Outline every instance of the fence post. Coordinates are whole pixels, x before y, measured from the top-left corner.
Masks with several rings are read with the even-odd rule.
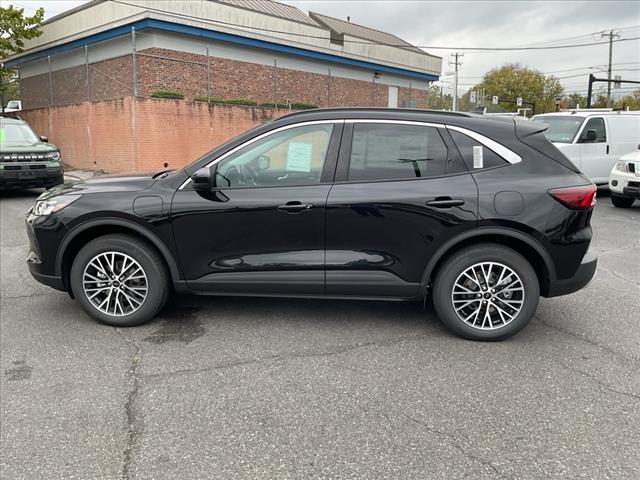
[[[328,67],[328,73],[327,92],[327,107],[330,107],[331,105],[331,69],[332,68]]]
[[[206,64],[207,70],[207,91],[208,103],[210,106],[211,102],[211,77],[210,56],[209,48],[210,47],[206,46],[206,60],[207,66]]]
[[[274,95],[274,106],[277,110],[278,107],[277,98],[277,61],[275,57],[274,59],[274,77],[273,81]]]
[[[84,45],[85,55],[85,68],[86,84],[86,88],[87,100],[89,101],[91,97],[90,94],[90,81],[89,62],[88,49],[88,45]]]
[[[133,92],[133,96],[136,97],[138,96],[138,82],[137,75],[136,52],[136,40],[135,27],[131,27],[132,51],[132,70]]]
[[[49,83],[50,95],[50,101],[52,106],[54,105],[53,84],[52,73],[51,60],[51,56],[49,55],[47,56],[48,62]]]

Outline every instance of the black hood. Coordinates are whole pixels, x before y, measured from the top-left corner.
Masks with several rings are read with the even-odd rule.
[[[156,182],[154,176],[157,172],[149,173],[137,173],[106,175],[82,181],[67,183],[54,188],[44,193],[41,198],[46,198],[66,194],[85,194],[96,193],[119,192],[132,192],[144,190],[148,188]]]

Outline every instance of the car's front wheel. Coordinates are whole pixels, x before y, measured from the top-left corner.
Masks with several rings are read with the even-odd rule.
[[[631,207],[634,202],[634,198],[630,197],[626,197],[613,194],[611,196],[611,200],[612,204],[616,207],[623,208],[627,208]]]
[[[513,335],[525,327],[535,313],[539,301],[540,289],[537,275],[528,261],[521,255],[512,249],[496,244],[481,244],[460,250],[447,259],[440,267],[434,281],[433,299],[436,312],[446,327],[456,334],[468,339],[488,341],[505,339]]]
[[[70,273],[70,283],[74,296],[86,311],[99,321],[114,326],[130,326],[139,325],[153,319],[166,302],[169,295],[169,275],[163,260],[155,249],[143,241],[133,236],[118,234],[113,234],[100,237],[89,242],[79,251],[73,262]]]

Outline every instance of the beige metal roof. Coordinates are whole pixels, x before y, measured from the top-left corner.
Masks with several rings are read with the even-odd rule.
[[[309,16],[320,24],[325,26],[339,35],[347,35],[361,38],[379,44],[394,46],[407,49],[418,53],[427,54],[426,52],[391,34],[336,18],[309,11]]]
[[[233,6],[285,19],[317,26],[319,25],[296,7],[270,0],[211,0],[216,2],[228,4]]]

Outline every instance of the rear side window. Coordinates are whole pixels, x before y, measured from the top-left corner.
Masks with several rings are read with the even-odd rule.
[[[446,145],[436,128],[423,126],[384,124],[363,124],[354,125],[349,171],[349,181],[373,181],[411,179],[429,177],[444,176],[448,153]]]
[[[474,167],[474,147],[481,149],[482,153],[483,169],[508,165],[509,162],[479,142],[464,134],[454,130],[449,130],[452,137],[467,167],[471,171],[479,169]]]

